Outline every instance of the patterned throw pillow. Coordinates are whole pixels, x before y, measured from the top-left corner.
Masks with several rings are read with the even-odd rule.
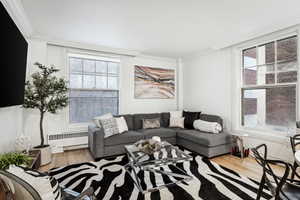
[[[40,197],[44,200],[60,200],[61,198],[61,189],[57,181],[54,177],[48,175],[34,170],[17,166],[11,165],[9,169],[6,171],[20,178],[26,182],[30,185],[39,193]]]
[[[153,119],[143,119],[143,129],[159,128],[160,128],[160,118],[157,118]]]
[[[102,127],[104,131],[104,138],[106,138],[114,135],[119,134],[119,131],[116,119],[114,118],[111,118],[107,119],[102,119],[100,120]]]
[[[95,117],[94,117],[93,121],[97,127],[101,128],[101,120],[106,119],[114,118],[112,117],[114,116],[110,113],[108,113],[103,115]]]
[[[179,118],[175,117],[177,118],[171,117],[170,119],[170,123],[169,127],[184,128],[184,120],[185,118],[183,117]]]

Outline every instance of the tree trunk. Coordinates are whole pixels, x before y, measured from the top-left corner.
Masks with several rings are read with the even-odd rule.
[[[43,126],[44,112],[41,112],[40,119],[40,136],[41,142],[40,146],[43,147],[44,145],[44,139]]]

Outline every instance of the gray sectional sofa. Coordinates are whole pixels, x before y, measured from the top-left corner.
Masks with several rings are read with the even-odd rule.
[[[124,133],[106,138],[104,138],[104,133],[102,128],[97,127],[91,124],[88,128],[89,135],[88,142],[89,149],[94,159],[102,157],[116,155],[125,153],[124,145],[135,143],[137,140],[152,138],[152,136],[160,136],[162,140],[165,140],[172,144],[177,144],[210,158],[219,155],[225,154],[230,152],[232,139],[231,140],[231,135],[223,131],[218,134],[207,133],[192,129],[173,128],[169,128],[170,113],[153,113],[149,114],[142,114],[122,115],[125,119],[127,123],[129,131]],[[151,129],[142,129],[142,119],[151,119],[153,118],[160,118],[161,128]],[[213,115],[201,114],[199,119],[212,122],[217,122],[223,125],[223,121],[220,117]]]

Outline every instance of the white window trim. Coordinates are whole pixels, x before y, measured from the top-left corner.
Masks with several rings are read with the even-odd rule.
[[[245,49],[262,44],[265,44],[277,40],[296,35],[298,35],[297,60],[299,64],[300,58],[299,52],[300,46],[300,36],[299,34],[300,30],[300,26],[298,25],[293,27],[278,31],[243,43],[232,47],[232,67],[233,65],[232,73],[233,77],[232,78],[232,101],[231,99],[232,107],[232,117],[231,115],[232,123],[232,131],[239,133],[247,133],[251,136],[263,138],[271,137],[275,140],[279,140],[286,139],[287,133],[280,132],[276,131],[272,131],[260,130],[253,128],[245,127],[241,125],[242,119],[242,115],[241,110],[242,112],[241,97],[241,90],[243,81],[242,70],[241,65],[242,67],[242,50]],[[299,93],[300,95],[300,89],[299,85],[300,81],[299,79],[300,65],[298,64],[298,72],[297,77],[298,75],[297,83],[293,83],[296,85],[296,120],[300,119],[299,115],[300,113],[299,107],[300,103]]]
[[[114,55],[101,53],[97,52],[88,51],[77,49],[67,49],[65,53],[65,56],[66,72],[67,81],[70,81],[70,73],[69,58],[73,56],[76,57],[92,59],[108,61],[121,63],[121,57],[121,56]],[[88,124],[89,126],[92,122],[92,118],[90,122],[78,123],[70,123],[70,106],[68,105],[66,109],[66,121],[68,125],[68,129],[73,130],[83,131],[87,131],[88,129]],[[121,74],[122,70],[121,68],[121,64],[119,66],[119,79],[118,83],[119,93],[119,101],[118,99],[119,107],[119,112],[120,114],[121,106],[120,100],[121,96],[120,93]],[[69,97],[69,92],[68,95]]]

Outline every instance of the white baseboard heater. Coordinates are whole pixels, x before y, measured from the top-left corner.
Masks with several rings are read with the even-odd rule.
[[[84,131],[86,132],[66,132],[55,134],[49,134],[48,137],[48,143],[51,147],[52,151],[52,153],[57,153],[62,152],[65,150],[73,149],[86,148],[88,144],[88,132]]]

